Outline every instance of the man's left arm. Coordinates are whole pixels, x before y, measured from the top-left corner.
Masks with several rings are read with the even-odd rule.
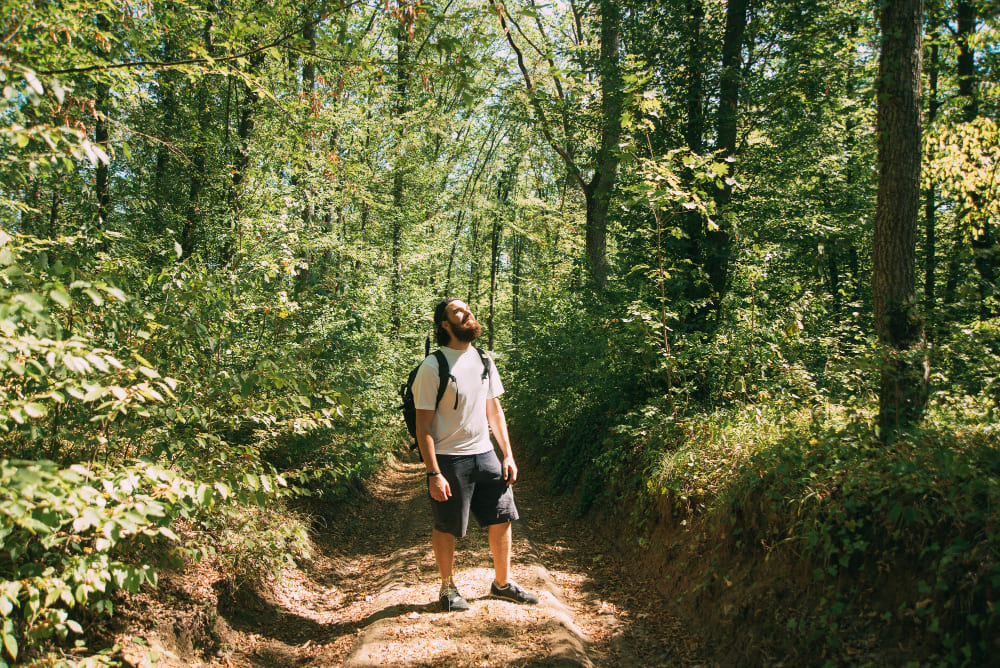
[[[487,418],[492,433],[503,455],[502,466],[502,472],[508,486],[512,485],[517,479],[518,470],[513,456],[504,412],[497,397],[487,399]]]

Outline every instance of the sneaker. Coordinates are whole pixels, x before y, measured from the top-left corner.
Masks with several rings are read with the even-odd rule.
[[[505,586],[501,587],[494,581],[491,586],[490,593],[493,597],[521,604],[537,604],[540,600],[538,596],[526,591],[514,582],[509,580]]]
[[[470,608],[469,604],[461,595],[455,586],[447,586],[441,589],[439,596],[439,600],[444,611],[464,611]]]

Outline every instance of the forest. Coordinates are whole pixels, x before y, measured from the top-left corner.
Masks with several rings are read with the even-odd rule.
[[[422,357],[435,303],[448,295],[463,298],[477,315],[505,385],[504,405],[519,458],[580,516],[616,529],[625,550],[670,564],[678,606],[718,606],[808,665],[989,665],[1000,650],[1000,523],[1000,3],[993,0],[271,0],[4,0],[0,23],[0,613],[0,665],[113,665],[114,657],[99,641],[123,594],[154,590],[161,569],[212,557],[239,587],[273,577],[294,560],[309,528],[296,509],[321,497],[330,505],[408,450],[398,388]]]

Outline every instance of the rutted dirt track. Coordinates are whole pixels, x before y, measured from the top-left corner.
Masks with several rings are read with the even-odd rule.
[[[457,543],[455,582],[472,607],[468,612],[442,613],[436,600],[439,582],[429,542],[430,520],[422,464],[397,461],[317,531],[315,556],[306,569],[288,571],[264,592],[225,593],[213,590],[210,566],[200,566],[197,572],[163,579],[176,601],[214,600],[220,616],[200,625],[209,628],[201,642],[187,627],[192,620],[174,610],[171,617],[136,603],[135,618],[146,618],[145,629],[125,636],[125,655],[133,665],[295,666],[707,666],[697,642],[686,634],[656,592],[656,587],[584,522],[571,517],[565,501],[548,497],[530,471],[524,471],[514,490],[522,520],[514,524],[513,579],[541,595],[539,606],[521,606],[487,597],[493,569],[485,534],[473,522],[468,536]],[[130,640],[138,635],[148,639],[149,646]]]

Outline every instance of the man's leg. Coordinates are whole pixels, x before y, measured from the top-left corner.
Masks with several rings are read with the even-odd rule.
[[[511,522],[490,525],[488,529],[489,542],[493,558],[496,583],[501,587],[507,584],[509,578],[512,535]]]
[[[539,604],[539,597],[525,590],[509,579],[512,532],[510,522],[489,525],[489,540],[493,556],[495,572],[495,581],[491,586],[490,592],[491,596],[518,603],[527,604]]]
[[[449,533],[443,532],[433,529],[432,534],[432,546],[443,586],[452,584],[452,578],[456,540],[455,536]]]

